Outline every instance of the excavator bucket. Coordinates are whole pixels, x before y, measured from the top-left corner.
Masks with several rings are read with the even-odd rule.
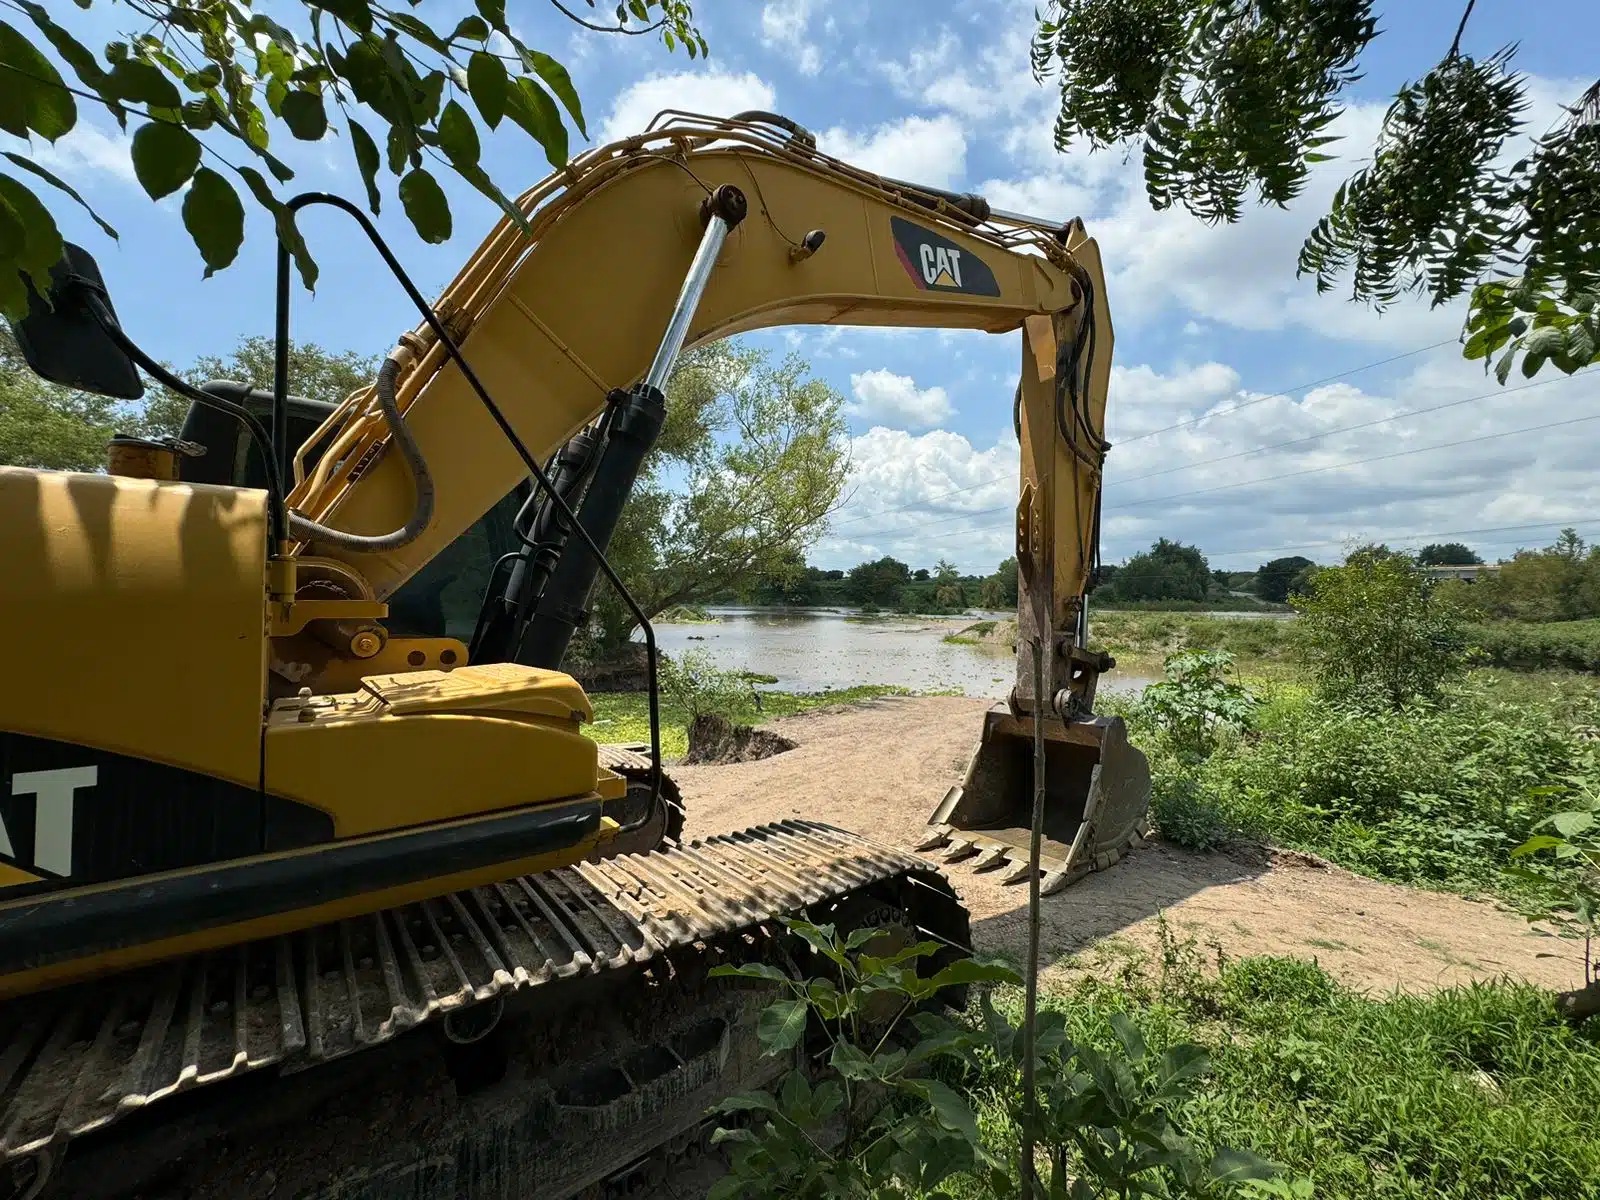
[[[1040,864],[1042,895],[1059,891],[1094,871],[1110,866],[1141,841],[1146,831],[1151,778],[1146,757],[1130,743],[1121,717],[1094,717],[1069,721],[1047,717],[1045,732],[1046,788]],[[971,861],[975,871],[1006,869],[1005,883],[1024,881],[1028,877],[1034,786],[1033,720],[1028,716],[1014,716],[1006,705],[997,705],[985,714],[982,735],[959,786],[952,787],[930,817],[931,834],[917,847],[922,851],[944,850],[944,862]]]

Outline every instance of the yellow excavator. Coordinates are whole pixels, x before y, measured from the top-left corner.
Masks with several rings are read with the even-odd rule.
[[[74,246],[14,332],[29,365],[46,379],[133,400],[150,377],[193,402],[180,437],[112,440],[105,474],[0,469],[0,625],[17,637],[0,699],[0,1164],[15,1197],[560,1197],[628,1190],[679,1168],[703,1148],[707,1104],[783,1069],[759,1055],[753,1027],[762,999],[707,972],[755,956],[801,970],[778,915],[889,926],[947,947],[930,967],[969,950],[968,915],[943,873],[924,859],[806,819],[684,842],[682,801],[661,768],[652,627],[605,556],[611,534],[664,417],[663,387],[683,346],[784,323],[1021,330],[1019,553],[1021,655],[1011,699],[988,714],[968,777],[936,811],[929,843],[982,866],[1025,865],[1036,723],[1049,754],[1044,869],[1052,886],[1113,860],[1140,832],[1149,777],[1120,722],[1092,715],[1095,680],[1111,663],[1084,648],[1085,601],[1096,555],[1111,328],[1098,249],[1079,222],[1055,224],[855,168],[821,153],[805,128],[769,112],[724,119],[667,112],[642,134],[587,152],[517,200],[526,222],[502,220],[435,302],[426,302],[362,212],[336,197],[304,194],[291,207],[334,206],[356,223],[420,312],[369,385],[334,407],[295,398],[288,369],[289,253],[279,249],[275,386],[183,382],[125,333],[91,256]],[[584,735],[591,701],[560,663],[603,575],[640,619],[651,669],[651,745],[601,747]]]

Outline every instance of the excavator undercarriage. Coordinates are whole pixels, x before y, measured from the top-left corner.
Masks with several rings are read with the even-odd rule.
[[[793,821],[534,875],[88,983],[0,1007],[0,1155],[24,1195],[33,1183],[85,1200],[240,1198],[278,1194],[344,1200],[402,1197],[563,1197],[664,1169],[699,1143],[708,1105],[733,1091],[764,1085],[789,1063],[758,1056],[752,1023],[770,996],[706,975],[712,965],[764,960],[800,976],[808,948],[785,935],[776,917],[796,914],[844,928],[879,925],[947,946],[930,970],[969,950],[968,916],[945,879],[918,860],[817,822]]]

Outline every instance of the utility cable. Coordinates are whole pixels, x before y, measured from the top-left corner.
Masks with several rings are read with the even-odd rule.
[[[1307,443],[1344,433],[1365,429],[1414,416],[1429,414],[1465,404],[1511,394],[1554,383],[1569,382],[1582,377],[1576,375],[1566,376],[1554,376],[1509,388],[1499,389],[1427,407],[1409,410],[1384,417],[1212,458],[1202,459],[1142,475],[1106,482],[1105,487],[1121,486],[1217,463],[1226,462],[1269,451]]]
[[[1458,339],[1450,338],[1416,349],[1269,394],[1257,397],[1227,409],[1182,420],[1161,428],[1119,439],[1114,444],[1125,445],[1207,420],[1230,415],[1266,401],[1285,397],[1295,392],[1305,391],[1339,379],[1449,345]]]

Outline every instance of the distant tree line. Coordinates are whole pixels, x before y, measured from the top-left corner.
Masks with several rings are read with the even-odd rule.
[[[955,565],[942,558],[931,568],[915,568],[889,555],[848,569],[822,569],[806,563],[800,554],[792,554],[779,569],[762,574],[742,587],[728,588],[711,602],[775,605],[856,607],[868,612],[875,611],[930,614],[962,612],[974,608],[1005,610],[1017,604],[1017,568],[1015,558],[1005,559],[991,575],[963,574]]]

